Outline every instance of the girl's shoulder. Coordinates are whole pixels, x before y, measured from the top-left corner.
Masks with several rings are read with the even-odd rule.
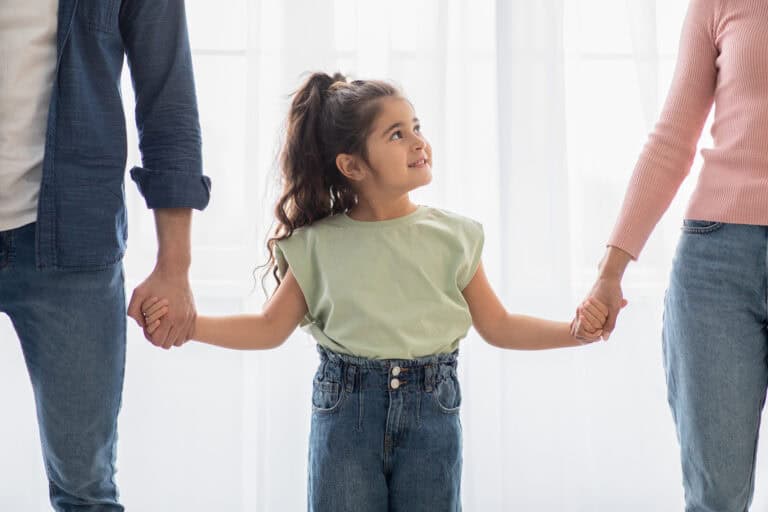
[[[474,219],[461,214],[440,208],[425,206],[428,211],[426,218],[434,222],[437,222],[451,228],[457,228],[463,230],[467,230],[471,232],[482,231],[482,224]]]
[[[318,240],[323,238],[324,234],[329,230],[333,230],[339,227],[339,214],[321,219],[310,224],[295,229],[290,236],[277,242],[278,246],[305,246]]]

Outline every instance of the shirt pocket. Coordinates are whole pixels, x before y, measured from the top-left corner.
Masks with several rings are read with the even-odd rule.
[[[89,31],[96,32],[116,33],[118,30],[118,23],[121,0],[79,0],[78,7],[78,16],[81,21]]]

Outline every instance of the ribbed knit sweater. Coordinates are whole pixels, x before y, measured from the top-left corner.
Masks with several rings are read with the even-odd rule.
[[[683,27],[676,68],[670,89],[659,119],[636,165],[618,218],[608,244],[624,250],[636,259],[658,221],[669,206],[680,185],[690,170],[703,126],[714,102],[715,112],[712,128],[713,147],[702,150],[704,162],[696,187],[687,207],[685,218],[742,224],[768,225],[768,0],[691,0]]]

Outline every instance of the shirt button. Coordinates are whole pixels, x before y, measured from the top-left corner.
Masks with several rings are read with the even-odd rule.
[[[400,383],[399,379],[395,378],[391,380],[390,384],[392,389],[398,389],[400,385]]]
[[[396,366],[392,368],[392,375],[395,377],[399,376],[400,372],[401,374],[401,368],[398,366]]]

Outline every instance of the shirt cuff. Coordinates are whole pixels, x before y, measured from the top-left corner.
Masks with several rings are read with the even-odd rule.
[[[145,199],[148,208],[152,209],[161,208],[191,208],[202,210],[207,206],[210,198],[211,180],[206,176],[176,171],[159,171],[136,166],[130,172],[131,177],[138,187],[140,192]]]

